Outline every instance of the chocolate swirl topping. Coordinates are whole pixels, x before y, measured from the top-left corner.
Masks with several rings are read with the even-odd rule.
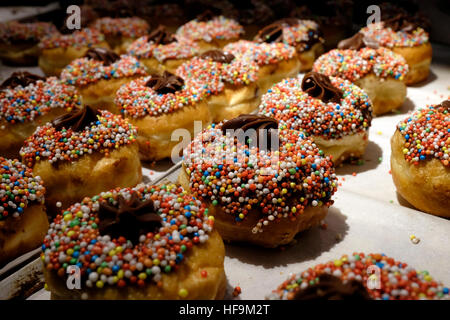
[[[255,41],[260,42],[272,43],[283,42],[283,28],[282,23],[278,22],[277,22],[270,24],[261,29],[255,37]]]
[[[229,63],[235,59],[234,55],[230,53],[226,53],[221,50],[209,50],[200,55],[201,58],[207,60],[211,60],[216,62],[225,63]]]
[[[256,137],[250,136],[251,139],[256,138],[256,141],[259,145],[261,137],[267,142],[267,148],[270,149],[271,145],[272,135],[274,134],[278,135],[278,122],[274,119],[266,116],[254,114],[242,114],[237,117],[233,119],[226,121],[222,126],[222,132],[225,136],[227,130],[236,130],[241,129],[245,132],[250,129],[254,129]]]
[[[444,101],[437,105],[436,106],[437,108],[442,107],[448,110],[449,112],[450,110],[450,100],[444,100]]]
[[[345,283],[340,278],[327,274],[323,274],[319,276],[319,281],[315,285],[309,286],[303,290],[299,290],[294,296],[293,300],[372,300],[366,289],[361,282],[355,280],[351,280]]]
[[[313,98],[317,98],[326,103],[330,102],[339,103],[342,97],[342,92],[337,88],[333,86],[329,78],[325,75],[315,72],[308,72],[304,77],[302,81],[301,87],[303,91]]]
[[[98,115],[100,115],[99,111],[95,110],[89,106],[82,107],[84,108],[74,110],[69,113],[60,116],[53,120],[52,124],[55,129],[59,131],[63,129],[63,128],[67,129],[71,129],[76,132],[82,131],[87,127],[98,120]]]
[[[165,26],[161,25],[160,25],[148,35],[148,40],[149,42],[153,42],[158,45],[164,45],[172,43],[177,41],[176,37],[172,34],[166,30]]]
[[[120,60],[120,56],[116,54],[116,53],[110,50],[102,48],[90,48],[86,53],[84,56],[85,57],[99,61],[102,61],[104,66],[108,66],[119,60]]]
[[[200,22],[204,22],[212,20],[213,18],[217,16],[217,15],[212,12],[212,11],[208,9],[201,13],[202,14],[197,15],[196,20]]]
[[[400,13],[395,16],[391,18],[384,21],[384,27],[388,27],[392,29],[392,30],[396,32],[399,31],[410,33],[417,29],[420,26],[416,20],[417,19],[412,19],[407,15],[404,13]]]
[[[338,43],[338,49],[347,49],[358,50],[362,48],[366,47],[374,49],[378,49],[379,45],[377,41],[364,35],[363,33],[359,32],[353,36],[349,38],[342,40]]]
[[[32,74],[26,71],[20,71],[18,72],[14,72],[5,80],[3,82],[0,86],[0,89],[14,88],[20,85],[20,86],[25,87],[40,80],[45,81],[45,77],[42,77],[38,75]]]
[[[138,244],[140,236],[152,231],[162,226],[162,219],[154,210],[154,204],[151,199],[143,201],[139,199],[136,193],[133,193],[130,200],[126,201],[122,195],[119,195],[117,207],[110,204],[105,201],[100,203],[98,215],[99,221],[98,227],[101,235],[108,235],[115,239],[122,236],[129,240],[134,244]]]
[[[169,72],[165,71],[162,75],[151,75],[151,78],[146,82],[146,86],[151,88],[155,91],[160,94],[174,93],[177,91],[181,90],[184,84],[184,80],[182,78],[175,75]]]

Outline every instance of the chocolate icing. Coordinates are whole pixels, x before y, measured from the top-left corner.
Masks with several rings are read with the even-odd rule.
[[[401,31],[410,33],[417,29],[420,26],[416,20],[409,17],[406,13],[400,13],[395,16],[391,18],[384,21],[384,27],[389,27],[394,31]]]
[[[261,29],[255,37],[255,41],[261,42],[274,43],[279,42],[283,42],[283,25],[286,25],[292,27],[302,22],[296,18],[284,18],[273,23]],[[310,48],[314,44],[320,41],[321,33],[317,30],[310,30],[306,40],[299,41],[296,45],[297,45],[297,50],[303,51]]]
[[[350,280],[345,283],[339,278],[328,274],[323,274],[319,276],[319,280],[316,284],[309,286],[305,289],[297,291],[293,299],[296,300],[372,300],[368,293],[368,292],[361,282],[354,280]]]
[[[270,24],[261,29],[255,37],[255,41],[261,42],[272,43],[282,42],[283,40],[283,28],[281,23],[277,22]]]
[[[143,201],[139,199],[136,193],[133,193],[130,200],[127,202],[123,196],[119,194],[118,201],[118,205],[114,206],[106,202],[101,202],[100,205],[98,215],[99,221],[98,226],[100,234],[104,235],[108,235],[113,238],[124,237],[136,245],[139,241],[139,237],[162,226],[162,219],[154,210],[154,202],[150,199]]]
[[[177,91],[181,90],[184,84],[184,80],[181,78],[169,72],[165,71],[162,75],[151,75],[151,78],[146,82],[146,86],[151,88],[158,93],[162,94],[173,93]]]
[[[86,53],[84,56],[85,57],[99,61],[103,61],[103,65],[108,66],[119,60],[120,60],[120,56],[118,55],[114,52],[110,50],[103,48],[90,48]]]
[[[204,59],[212,60],[213,61],[223,63],[229,63],[235,59],[234,55],[230,53],[226,53],[221,50],[210,50],[205,52],[200,56],[200,57]]]
[[[197,15],[196,20],[200,22],[204,22],[212,20],[213,18],[217,16],[217,15],[212,12],[212,11],[208,9],[201,13],[202,14]]]
[[[60,116],[53,120],[52,124],[55,129],[59,131],[63,129],[63,128],[67,129],[71,129],[76,132],[84,131],[85,127],[90,126],[94,122],[98,121],[98,115],[100,115],[99,111],[95,110],[89,106],[82,107],[84,108],[74,110],[69,113]]]
[[[450,100],[445,100],[438,105],[435,107],[442,107],[450,111]]]
[[[379,45],[377,41],[364,35],[363,33],[359,32],[353,36],[349,38],[342,40],[338,43],[338,49],[347,49],[358,50],[365,47],[376,49],[378,49]]]
[[[261,135],[259,130],[263,130],[263,136],[266,132],[268,136],[264,136],[267,142],[267,148],[270,149],[271,147],[271,140],[272,134],[278,134],[278,130],[270,130],[273,129],[278,129],[278,122],[274,119],[266,116],[254,114],[242,114],[237,117],[233,119],[226,121],[222,126],[222,133],[225,134],[227,130],[234,129],[232,130],[242,129],[244,132],[250,129],[254,129],[256,132],[256,140],[259,144],[259,139]],[[254,137],[250,137],[253,139]]]
[[[339,103],[342,97],[342,92],[337,88],[333,86],[328,76],[315,72],[308,72],[304,77],[302,81],[301,87],[303,91],[313,98],[317,98],[321,100],[326,103],[331,102]]]
[[[26,71],[21,71],[17,72],[14,72],[5,80],[3,82],[0,86],[0,89],[14,88],[20,85],[20,86],[25,87],[40,80],[41,80],[45,81],[45,77],[42,77],[38,75],[32,74]]]
[[[163,45],[171,43],[177,41],[176,37],[172,34],[166,30],[165,26],[161,25],[160,25],[148,35],[148,41],[154,42],[155,44],[159,45],[159,44]]]

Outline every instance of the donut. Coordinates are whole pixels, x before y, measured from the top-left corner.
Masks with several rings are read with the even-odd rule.
[[[44,22],[22,23],[15,21],[8,22],[0,23],[0,58],[4,64],[13,65],[37,65],[39,53],[38,43],[45,36],[58,31],[53,24]]]
[[[63,68],[69,64],[72,61],[83,56],[87,52],[89,48],[98,47],[109,48],[103,34],[96,30],[88,28],[74,31],[72,34],[66,34],[54,33],[51,35],[44,37],[39,44],[40,52],[38,63],[39,66],[46,75],[50,75],[59,76]]]
[[[336,177],[333,164],[329,157],[324,157],[313,141],[307,138],[302,132],[294,130],[278,130],[277,120],[259,115],[242,115],[236,118],[209,127],[196,137],[184,151],[179,182],[187,190],[210,205],[210,215],[214,216],[216,228],[224,240],[229,241],[250,243],[265,247],[274,247],[291,242],[297,233],[319,224],[325,217],[329,207],[334,201],[330,199],[336,190]],[[265,139],[253,139],[254,135],[260,137],[267,132]],[[245,137],[235,136],[240,131],[244,133]],[[229,130],[235,130],[230,136]]]
[[[255,41],[272,43],[275,42],[283,42],[296,48],[298,58],[300,62],[300,71],[302,72],[311,70],[313,64],[316,58],[324,52],[323,42],[324,43],[318,24],[311,20],[302,20],[295,18],[284,18],[286,19],[279,20],[261,29],[255,38]]]
[[[94,21],[90,26],[92,28],[97,30],[105,36],[105,39],[111,49],[113,49],[116,53],[121,54],[125,53],[128,47],[133,41],[147,33],[149,29],[149,26],[147,22],[140,18],[136,17],[116,18],[104,17]]]
[[[122,85],[128,83],[133,79],[147,74],[145,67],[135,57],[124,55],[120,56],[113,51],[102,48],[92,48],[87,51],[83,57],[73,61],[62,70],[61,75],[61,80],[66,83],[77,87],[82,97],[83,103],[97,109],[103,109],[118,114],[119,112],[115,105],[114,100],[116,92]]]
[[[35,131],[37,127],[69,111],[79,108],[81,104],[80,98],[75,88],[63,83],[55,77],[44,78],[40,76],[26,72],[21,71],[12,73],[0,86],[0,155],[9,158],[18,158],[20,149],[26,139]]]
[[[222,299],[225,293],[226,281],[224,270],[224,261],[225,251],[222,239],[214,228],[214,220],[209,218],[207,206],[177,185],[150,186],[142,185],[135,188],[115,189],[90,198],[86,198],[58,214],[51,224],[43,244],[41,257],[44,265],[43,271],[52,299],[160,300],[175,299]],[[68,269],[75,266],[79,268],[81,276],[80,290],[69,290],[66,285]]]
[[[286,77],[293,76],[298,73],[299,64],[294,47],[281,43],[259,43],[243,40],[225,46],[223,51],[217,50],[211,50],[182,64],[175,73],[185,79],[189,78],[202,83],[207,86],[208,91],[211,95],[208,102],[214,122],[219,122],[225,119],[230,119],[242,114],[253,112],[260,103],[261,95],[275,83]]]
[[[435,215],[450,218],[450,99],[436,105],[431,105],[416,111],[399,123],[391,141],[391,171],[393,180],[399,194],[417,209]]]
[[[209,50],[216,49],[221,49],[226,45],[232,42],[237,41],[244,32],[243,27],[236,21],[232,19],[229,19],[223,16],[214,16],[210,11],[206,11],[198,16],[194,19],[179,27],[176,32],[177,37],[188,39],[195,42],[199,45],[200,51],[202,53]]]
[[[408,73],[405,77],[405,84],[412,85],[427,79],[432,57],[432,47],[429,41],[429,34],[415,22],[414,19],[410,19],[408,15],[402,14],[398,14],[393,18],[366,26],[360,32],[366,36],[375,40],[380,46],[385,47],[404,57],[409,67]]]
[[[45,183],[46,191],[46,204],[49,215],[53,217],[58,208],[65,207],[88,196],[92,196],[106,190],[117,187],[132,187],[139,183],[142,177],[141,165],[138,156],[138,147],[136,141],[136,129],[120,116],[114,115],[106,110],[98,111],[85,105],[82,109],[67,113],[40,127],[25,142],[20,152],[23,162],[27,167],[32,168],[35,175],[39,175]]]
[[[49,225],[48,222],[44,204],[45,189],[42,181],[39,176],[34,177],[31,169],[27,167],[16,159],[12,160],[0,157],[0,174],[2,178],[0,184],[0,266],[10,261],[31,250],[38,248],[41,244],[46,234]]]
[[[180,38],[168,32],[165,27],[165,26],[161,25],[156,29],[154,30],[148,35],[141,37],[132,43],[128,48],[127,53],[139,59],[147,68],[152,73],[162,73],[166,71],[174,73],[180,65],[196,55],[200,53],[200,48],[197,43],[184,38]]]
[[[351,81],[366,92],[372,102],[372,110],[375,115],[381,115],[396,109],[402,105],[406,97],[406,86],[404,82],[404,78],[408,72],[408,66],[404,58],[388,49],[381,47],[377,49],[365,46],[373,44],[368,42],[362,37],[357,35],[346,43],[345,49],[335,49],[328,52],[319,57],[315,62],[313,66],[313,71],[329,76],[333,76],[342,78]],[[344,47],[341,42],[339,47]]]
[[[336,166],[349,157],[360,157],[364,154],[368,141],[368,131],[372,120],[371,103],[367,95],[360,88],[348,81],[334,77],[330,77],[314,72],[308,72],[301,81],[301,77],[286,79],[275,85],[262,97],[262,101],[259,107],[259,114],[273,118],[280,122],[280,128],[285,128],[303,131],[307,136],[311,137],[320,149],[332,159]]]
[[[449,288],[437,281],[426,271],[417,270],[407,264],[393,259],[384,254],[374,253],[367,254],[356,252],[350,255],[344,255],[338,259],[316,265],[300,273],[293,274],[265,298],[271,300],[382,300],[450,300]]]
[[[124,117],[128,118],[130,122],[138,128],[138,135],[137,140],[139,147],[139,154],[142,161],[155,161],[170,157],[173,149],[179,142],[170,140],[174,130],[181,128],[187,129],[193,136],[194,132],[194,120],[201,121],[203,127],[213,122],[208,105],[208,93],[203,82],[192,81],[188,78],[182,78],[166,71],[161,75],[155,74],[135,80],[121,87],[117,93],[115,102]]]

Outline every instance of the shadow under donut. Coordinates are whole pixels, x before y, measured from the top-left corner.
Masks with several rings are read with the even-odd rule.
[[[349,228],[346,222],[346,216],[342,214],[338,208],[331,207],[324,221],[328,227],[322,228],[318,226],[303,232],[299,233],[291,244],[273,249],[258,247],[247,244],[226,244],[226,256],[237,259],[248,264],[258,265],[268,269],[279,266],[311,260],[316,258],[324,252],[328,251],[332,248],[346,236]]]
[[[349,175],[353,173],[360,173],[371,170],[376,169],[379,165],[381,163],[379,159],[382,158],[383,152],[379,145],[372,141],[369,141],[363,156],[359,161],[357,160],[350,163],[346,163],[342,164],[336,168],[336,173],[339,175]],[[363,161],[360,163],[358,162]]]
[[[403,114],[407,114],[409,112],[414,110],[415,109],[415,105],[413,101],[408,97],[406,97],[404,102],[400,108],[392,111],[389,113],[379,116],[380,117],[388,117],[395,116]]]

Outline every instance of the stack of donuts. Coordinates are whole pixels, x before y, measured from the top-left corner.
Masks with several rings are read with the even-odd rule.
[[[346,40],[346,32],[333,32],[310,17],[298,7],[291,16],[279,17],[263,5],[228,15],[208,11],[184,15],[175,4],[144,9],[141,16],[112,17],[108,6],[79,30],[59,29],[50,22],[9,22],[0,24],[0,58],[6,65],[38,65],[42,72],[35,74],[19,69],[6,77],[0,87],[0,264],[5,264],[41,245],[43,271],[52,299],[224,299],[227,284],[224,267],[225,249],[223,241],[272,248],[290,244],[298,233],[321,225],[339,189],[336,168],[364,157],[373,119],[403,107],[409,86],[428,79],[432,51],[428,33],[415,21],[402,14],[366,26]],[[354,253],[291,276],[271,293],[267,291],[267,299],[327,300],[332,299],[449,299],[448,287],[383,254]],[[450,100],[415,110],[397,125],[391,141],[391,174],[399,194],[417,209],[438,216],[450,218]],[[143,183],[142,168],[152,162],[164,163],[168,158],[179,159],[181,166],[177,182],[156,185]],[[382,291],[368,287],[367,266],[382,265]],[[66,281],[72,265],[81,269],[82,290],[67,290]],[[259,24],[243,18],[243,12],[262,17]],[[163,26],[164,19],[156,17],[158,10],[173,17]],[[179,142],[178,129],[191,139]]]

